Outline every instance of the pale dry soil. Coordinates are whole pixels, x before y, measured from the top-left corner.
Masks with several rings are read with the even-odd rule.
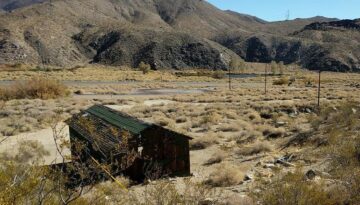
[[[222,197],[237,196],[246,196],[257,182],[261,180],[269,180],[273,177],[290,170],[294,170],[296,166],[302,166],[304,170],[313,169],[321,170],[325,159],[313,156],[314,148],[292,146],[288,147],[283,147],[294,135],[311,130],[309,122],[312,117],[316,116],[317,102],[316,72],[291,73],[286,74],[290,76],[300,75],[292,85],[282,85],[276,86],[271,83],[276,78],[269,78],[268,91],[266,95],[262,86],[263,78],[233,80],[233,89],[229,91],[225,80],[217,82],[212,92],[159,95],[146,95],[132,96],[126,95],[116,98],[103,97],[99,91],[96,96],[85,98],[71,96],[65,99],[51,100],[17,100],[5,102],[0,113],[0,133],[1,139],[6,139],[0,146],[0,152],[9,151],[14,151],[18,142],[25,140],[38,140],[49,151],[49,155],[45,159],[45,163],[54,162],[59,156],[56,150],[51,128],[49,128],[54,122],[46,118],[53,119],[55,115],[62,120],[96,103],[104,104],[114,109],[122,111],[149,122],[156,123],[195,138],[191,141],[191,180],[199,182],[207,181],[213,177],[213,173],[220,169],[225,176],[227,172],[233,166],[242,177],[239,181],[235,178],[234,183],[224,184],[216,188]],[[354,101],[360,103],[360,90],[352,84],[360,83],[360,74],[351,74],[324,73],[321,91],[321,106],[334,106],[344,102]],[[274,162],[285,155],[293,155],[293,160],[289,161],[289,165]],[[174,87],[173,82],[153,82],[158,85],[151,88],[167,88]],[[90,89],[83,85],[70,85],[71,90],[81,89],[94,91],[95,87]],[[126,85],[126,90],[139,89],[142,83]],[[129,188],[135,192],[144,189],[145,185],[139,185]],[[181,188],[183,178],[170,179]],[[99,88],[116,86],[121,90],[121,85],[103,84]],[[181,89],[194,89],[193,85],[182,84]],[[195,87],[201,89],[208,88],[206,83]],[[309,78],[313,85],[305,86]],[[215,82],[210,82],[212,87]]]

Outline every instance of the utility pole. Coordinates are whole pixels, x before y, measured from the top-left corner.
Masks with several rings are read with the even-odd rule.
[[[229,90],[233,89],[231,87],[231,66],[230,64],[228,71],[229,85]]]
[[[286,21],[288,21],[290,20],[290,10],[287,10],[286,17],[285,15]]]
[[[267,95],[267,70],[268,64],[265,64],[265,95]]]
[[[321,84],[321,70],[319,70],[318,75],[319,73],[318,86],[318,107],[320,107],[320,98]]]

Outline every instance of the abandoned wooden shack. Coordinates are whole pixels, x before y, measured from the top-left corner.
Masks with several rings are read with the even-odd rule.
[[[105,165],[112,176],[125,175],[136,181],[142,181],[146,178],[154,179],[166,176],[183,176],[190,175],[189,141],[191,137],[172,131],[155,124],[147,123],[123,113],[101,105],[94,105],[88,109],[74,116],[67,121],[70,131],[70,139],[72,156],[72,160],[81,163],[85,163],[96,162],[96,164]]]

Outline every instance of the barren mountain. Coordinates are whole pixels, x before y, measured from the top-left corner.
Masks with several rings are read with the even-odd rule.
[[[64,66],[87,62],[94,62],[103,64],[136,66],[142,61],[149,63],[155,68],[176,68],[199,67],[215,69],[226,69],[231,58],[240,56],[248,61],[263,62],[269,62],[273,60],[289,63],[299,63],[311,69],[336,70],[346,71],[350,70],[359,71],[359,39],[352,36],[359,36],[359,31],[352,28],[343,27],[339,30],[336,23],[331,23],[331,29],[324,31],[318,29],[324,26],[310,26],[317,21],[319,25],[336,20],[320,17],[280,22],[267,22],[252,16],[240,14],[233,12],[220,10],[203,0],[54,0],[17,9],[9,13],[1,14],[0,23],[0,63],[14,63],[18,62],[33,63],[41,63]],[[330,35],[334,42],[328,38]],[[351,50],[350,54],[345,50]]]
[[[45,1],[46,0],[1,0],[0,3],[0,10],[9,11],[11,11],[15,9],[27,6]]]

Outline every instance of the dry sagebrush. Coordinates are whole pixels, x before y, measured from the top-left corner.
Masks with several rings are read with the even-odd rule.
[[[50,80],[45,78],[33,78],[29,80],[20,81],[16,81],[13,85],[1,88],[0,89],[0,100],[23,99],[52,99],[67,96],[69,92],[66,87],[58,81],[54,80]]]

